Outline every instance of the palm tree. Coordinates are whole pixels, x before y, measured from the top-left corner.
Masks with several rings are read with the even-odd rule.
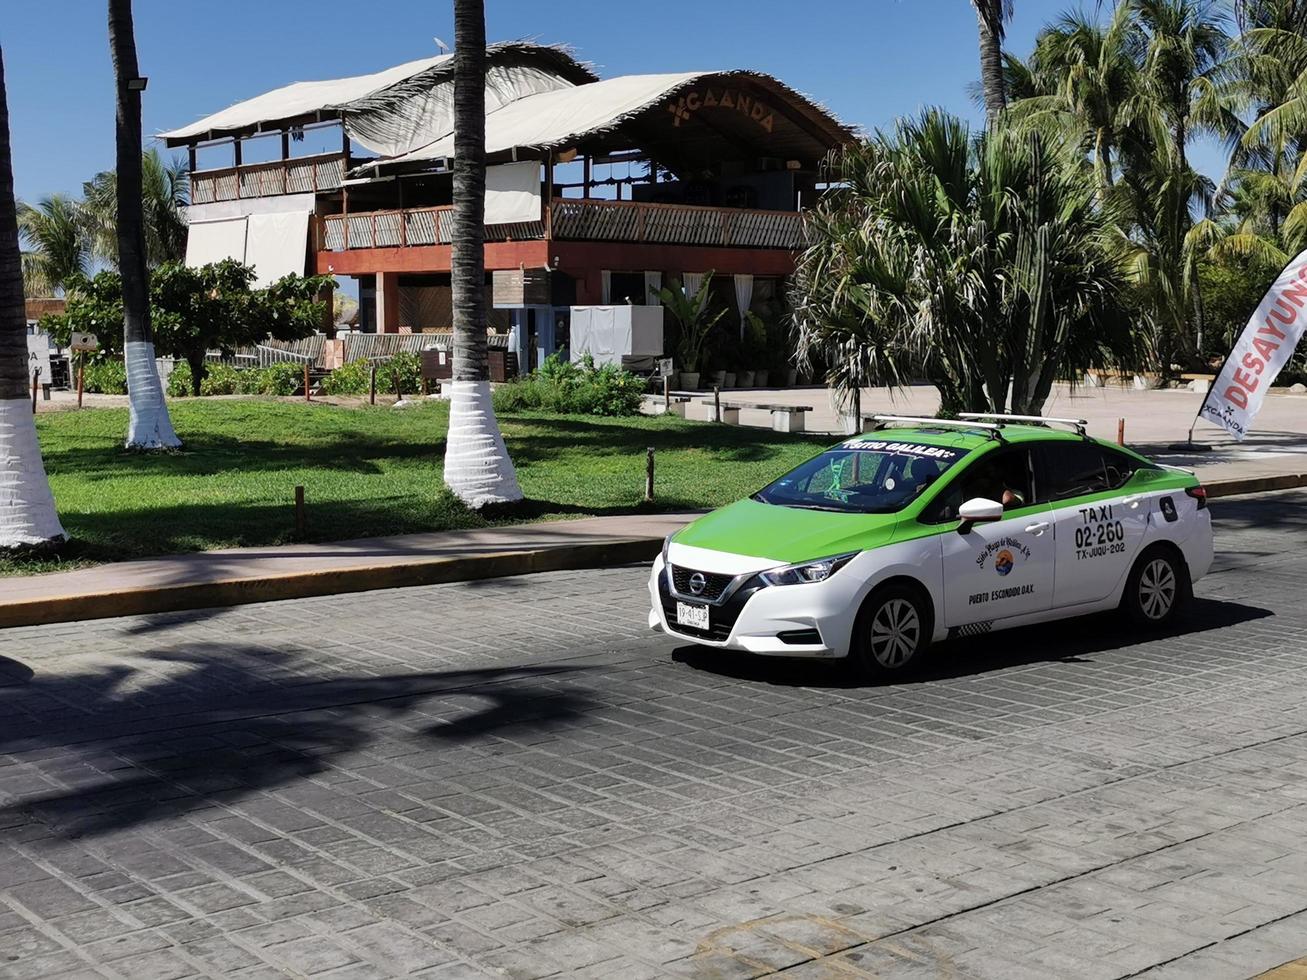
[[[454,207],[451,270],[453,317],[453,379],[443,480],[466,505],[477,509],[487,504],[518,501],[523,497],[493,411],[488,370],[485,301],[484,234],[485,159],[485,23],[484,0],[455,0],[454,137],[453,203]]]
[[[23,286],[2,51],[0,51],[0,550],[51,547],[66,538],[56,513],[41,457],[28,390],[26,332]]]
[[[185,160],[178,155],[166,160],[152,147],[142,156],[142,207],[144,219],[147,265],[151,270],[166,262],[182,262],[185,257],[187,226],[184,209],[189,203],[189,170]],[[92,247],[97,258],[116,266],[118,261],[117,238],[117,179],[114,171],[104,171],[83,184],[83,214],[93,236]]]
[[[831,177],[836,186],[810,213],[813,244],[802,254],[796,270],[794,296],[801,360],[831,364],[828,380],[847,396],[864,383],[897,385],[920,371],[938,387],[945,413],[969,409],[1037,414],[1057,378],[1076,377],[1086,366],[1132,360],[1137,352],[1120,305],[1127,288],[1115,215],[1100,203],[1086,163],[1076,150],[1011,121],[1000,120],[975,139],[958,119],[932,110],[837,156]]]
[[[1002,49],[1006,22],[1011,18],[1013,11],[1013,0],[971,0],[977,15],[982,89],[987,119],[992,123],[1004,109],[1007,103]]]
[[[1037,120],[1044,116],[1057,121],[1072,138],[1082,143],[1093,161],[1101,193],[1106,195],[1115,180],[1114,155],[1123,131],[1135,122],[1140,111],[1138,65],[1142,60],[1142,34],[1137,28],[1130,3],[1118,4],[1105,25],[1081,12],[1068,13],[1039,33],[1031,66],[1039,94],[1016,103],[1012,110],[1020,116]]]
[[[63,195],[55,194],[41,200],[35,206],[24,203],[18,205],[18,222],[20,241],[28,248],[23,254],[24,279],[31,291],[51,295],[58,291],[66,291],[70,283],[88,271],[91,255],[91,249],[82,213],[77,202]]]
[[[140,80],[134,36],[131,0],[109,0],[108,30],[116,84],[116,180],[118,265],[123,285],[124,341],[130,412],[126,447],[151,450],[176,448],[182,445],[171,424],[157,371],[150,319],[146,242],[143,216],[141,110]]]

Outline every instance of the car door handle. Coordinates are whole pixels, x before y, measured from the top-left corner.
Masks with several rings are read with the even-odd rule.
[[[1124,498],[1121,503],[1132,508],[1138,508],[1138,507],[1143,499],[1143,495],[1131,495]]]
[[[1027,526],[1024,530],[1028,533],[1031,533],[1037,536],[1042,535],[1050,526],[1050,522],[1038,522]]]

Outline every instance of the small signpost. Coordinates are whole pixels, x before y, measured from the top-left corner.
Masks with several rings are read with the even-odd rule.
[[[69,346],[70,350],[77,354],[77,407],[82,408],[84,387],[84,369],[85,353],[96,351],[99,347],[98,339],[94,334],[81,332],[72,332]]]

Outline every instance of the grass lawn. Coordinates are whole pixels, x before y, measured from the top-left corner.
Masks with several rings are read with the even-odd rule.
[[[502,427],[528,503],[512,515],[488,519],[463,507],[442,485],[441,470],[448,413],[445,403],[431,402],[405,411],[382,407],[345,407],[268,399],[170,401],[170,412],[186,449],[174,454],[132,454],[120,448],[127,424],[127,409],[90,409],[38,415],[37,423],[45,462],[63,524],[72,540],[57,559],[0,559],[0,574],[23,574],[91,563],[221,547],[266,545],[293,541],[293,487],[304,484],[308,508],[308,540],[331,540],[468,527],[560,516],[617,514],[642,510],[646,447],[657,449],[656,510],[714,507],[743,497],[832,441],[784,435],[754,428],[712,425],[665,417],[611,419],[529,413],[502,417]]]

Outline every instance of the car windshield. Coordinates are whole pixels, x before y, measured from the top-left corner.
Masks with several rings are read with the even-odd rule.
[[[814,457],[755,494],[752,499],[763,503],[796,508],[852,513],[891,513],[900,510],[915,499],[965,454],[965,450],[919,444],[869,440],[852,441]]]

